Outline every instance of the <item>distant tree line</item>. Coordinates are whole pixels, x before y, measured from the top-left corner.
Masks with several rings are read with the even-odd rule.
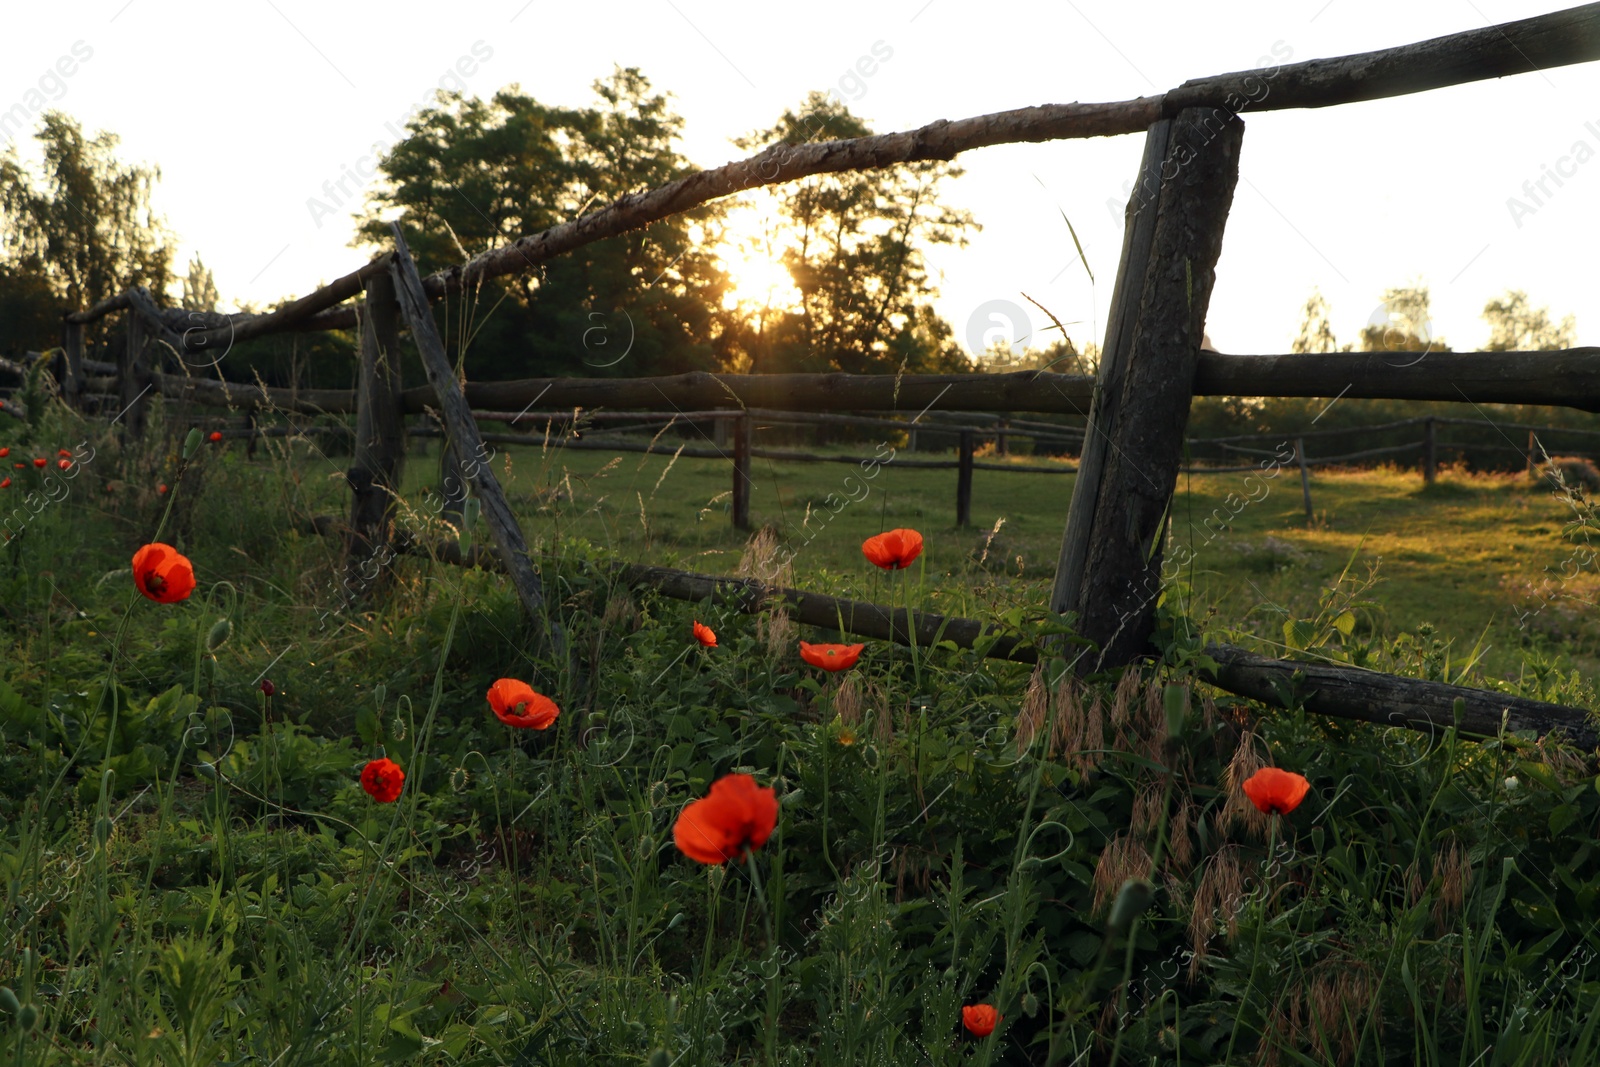
[[[925,250],[936,244],[963,245],[976,221],[939,201],[943,182],[962,173],[950,163],[926,162],[880,171],[817,175],[734,202],[708,204],[442,301],[435,308],[441,331],[469,376],[483,380],[541,376],[641,376],[693,370],[923,372],[1044,368],[1093,374],[1099,350],[1064,337],[1019,352],[1001,341],[974,362],[934,308]],[[423,270],[440,270],[633,193],[661,185],[696,169],[676,151],[685,122],[637,68],[619,68],[593,85],[597,103],[582,109],[543,105],[512,84],[486,100],[445,91],[407,123],[406,134],[379,162],[382,179],[359,215],[355,246],[371,253],[387,245],[388,220],[397,217]],[[41,165],[25,166],[11,145],[0,159],[0,354],[58,345],[61,315],[139,284],[163,301],[194,310],[216,311],[220,296],[211,273],[197,255],[180,276],[173,265],[175,238],[151,205],[160,170],[119,160],[115,134],[87,137],[73,118],[52,110],[41,117]],[[277,336],[238,346],[221,368],[230,378],[309,386],[347,386],[354,380],[353,335],[334,333]],[[1449,349],[1429,326],[1427,287],[1416,284],[1386,290],[1382,309],[1353,342],[1339,345],[1320,292],[1308,298],[1294,352]],[[748,153],[776,144],[861,136],[872,132],[835,94],[812,93],[769,126],[735,142]],[[1518,290],[1487,303],[1491,350],[1569,347],[1576,332],[1571,316],[1558,323]],[[119,342],[120,319],[90,328],[91,348]],[[750,276],[763,268],[782,282],[762,289]],[[414,362],[407,380],[423,380]]]

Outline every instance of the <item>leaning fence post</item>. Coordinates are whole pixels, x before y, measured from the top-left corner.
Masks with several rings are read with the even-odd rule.
[[[748,531],[750,527],[749,511],[751,482],[750,469],[751,431],[751,418],[746,411],[735,419],[733,454],[734,464],[732,494],[733,527],[742,531]]]
[[[1431,416],[1425,419],[1424,453],[1423,460],[1423,474],[1425,484],[1430,485],[1434,484],[1436,480],[1437,462],[1436,439],[1436,418]]]
[[[481,504],[483,517],[507,572],[532,625],[550,636],[558,664],[568,660],[565,638],[557,613],[547,610],[539,576],[533,571],[525,540],[489,462],[490,457],[434,322],[431,306],[398,222],[390,223],[395,245],[391,268],[400,305],[445,420],[453,446],[468,459],[466,474]]]
[[[1314,522],[1314,515],[1309,480],[1309,468],[1306,459],[1303,438],[1297,437],[1295,443],[1295,448],[1301,479],[1305,512],[1308,527]]]
[[[971,524],[970,520],[974,448],[974,431],[970,429],[962,429],[959,434],[957,499],[956,506],[958,527],[967,529]]]

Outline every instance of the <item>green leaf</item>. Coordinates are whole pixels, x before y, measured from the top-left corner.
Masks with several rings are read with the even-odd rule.
[[[367,745],[374,745],[382,743],[383,733],[382,723],[375,711],[371,707],[363,706],[356,713],[356,730],[363,743]]]
[[[1347,637],[1352,634],[1356,622],[1356,618],[1353,612],[1347,610],[1335,618],[1333,622],[1334,628]]]

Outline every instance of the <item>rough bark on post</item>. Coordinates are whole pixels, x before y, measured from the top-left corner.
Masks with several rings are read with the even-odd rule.
[[[1134,321],[1140,307],[1155,228],[1158,197],[1150,194],[1158,189],[1171,130],[1171,121],[1163,120],[1150,126],[1134,190],[1125,212],[1125,230],[1117,276],[1110,303],[1105,338],[1071,500],[1050,604],[1052,611],[1061,614],[1077,610],[1091,534],[1096,525],[1100,481],[1107,461],[1110,434],[1115,432],[1123,375],[1134,332]]]
[[[394,492],[401,483],[405,446],[399,361],[399,337],[393,280],[385,273],[368,278],[363,310],[354,452],[347,479],[352,490],[351,517],[346,545],[347,587],[357,590],[359,601],[370,602],[386,584],[389,532],[394,506]]]
[[[145,420],[146,394],[151,383],[149,368],[144,356],[145,338],[144,322],[136,315],[131,313],[125,316],[125,343],[118,359],[118,374],[120,411],[117,417],[121,423],[124,440],[136,439],[142,435]]]
[[[412,333],[429,380],[436,393],[453,443],[467,460],[465,473],[475,490],[482,507],[482,513],[503,563],[533,626],[550,636],[558,662],[566,659],[564,635],[558,618],[546,608],[539,576],[533,571],[524,537],[488,461],[489,456],[435,324],[429,302],[398,223],[390,223],[395,243],[392,270],[400,306]]]
[[[957,501],[957,526],[964,529],[971,525],[971,507],[974,443],[974,431],[964,428],[959,434]]]
[[[742,531],[748,531],[750,527],[749,509],[751,482],[750,470],[752,421],[749,413],[743,413],[736,419],[733,453],[734,464],[732,494],[733,526]]]
[[[1243,124],[1236,115],[1208,108],[1190,108],[1173,118],[1161,165],[1155,215],[1136,309],[1123,302],[1113,311],[1112,327],[1127,331],[1107,353],[1114,366],[1101,385],[1113,418],[1099,422],[1088,443],[1104,442],[1090,530],[1080,569],[1072,577],[1077,597],[1066,606],[1078,613],[1077,630],[1099,647],[1099,658],[1078,660],[1080,672],[1124,665],[1147,652],[1162,576],[1162,544],[1181,458],[1199,351],[1225,225],[1237,179]],[[1124,268],[1134,268],[1143,213],[1135,210],[1133,248]],[[1118,296],[1131,297],[1133,287],[1120,277]],[[1074,519],[1079,511],[1077,496],[1090,486],[1081,484],[1074,490]]]

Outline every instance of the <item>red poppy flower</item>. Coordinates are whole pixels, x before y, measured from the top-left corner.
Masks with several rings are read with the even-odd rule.
[[[4,458],[10,455],[10,449],[7,445],[7,447],[0,447],[0,458]]]
[[[63,448],[58,450],[57,456],[65,457],[73,455],[70,450]]]
[[[712,648],[717,647],[717,638],[713,630],[696,620],[693,624],[692,630],[694,638],[704,647]]]
[[[215,443],[220,442],[223,437],[222,433],[219,431],[212,431],[209,436],[210,442]]]
[[[888,570],[906,568],[923,550],[923,539],[920,533],[911,529],[895,529],[867,539],[862,546],[863,555],[876,566]]]
[[[1263,767],[1243,783],[1243,788],[1248,797],[1262,813],[1290,814],[1303,800],[1311,787],[1306,778],[1298,774],[1271,767]]]
[[[691,803],[681,812],[674,826],[674,840],[680,850],[691,859],[704,864],[718,864],[743,857],[746,850],[760,848],[770,836],[776,826],[778,807],[774,789],[757,787],[754,778],[746,774],[729,774],[714,782],[707,796]]]
[[[36,457],[33,461],[34,466],[38,468],[46,467],[47,461],[44,457]]]
[[[192,566],[189,560],[170,546],[160,543],[150,543],[140,548],[133,557],[132,568],[136,584],[141,593],[160,603],[174,603],[188,597],[196,585]]]
[[[71,460],[66,458],[62,458],[57,461],[57,465],[59,469],[64,471],[69,469],[72,465]]]
[[[361,784],[363,789],[379,803],[392,803],[397,799],[402,789],[405,775],[401,767],[389,758],[380,758],[368,762],[361,772]]]
[[[0,481],[0,488],[8,488],[11,484],[11,478],[8,476],[1,480]]]
[[[962,1016],[963,1024],[968,1031],[978,1037],[987,1037],[1002,1018],[993,1006],[985,1004],[962,1006]]]
[[[526,682],[503,677],[492,684],[487,693],[487,699],[497,718],[502,722],[513,727],[543,730],[549,727],[559,714],[559,708],[553,701],[533,690]]]
[[[165,495],[168,491],[168,486],[165,484],[160,484],[157,488],[158,495]]]
[[[15,469],[26,469],[27,464],[23,462],[17,462],[13,464]]]
[[[846,670],[855,665],[860,654],[864,648],[864,644],[811,644],[801,641],[799,646],[802,659],[809,664],[830,671]]]

